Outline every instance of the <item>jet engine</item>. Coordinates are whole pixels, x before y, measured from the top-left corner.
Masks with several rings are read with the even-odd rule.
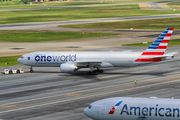
[[[74,72],[78,70],[78,67],[73,64],[61,64],[60,66],[61,72]]]

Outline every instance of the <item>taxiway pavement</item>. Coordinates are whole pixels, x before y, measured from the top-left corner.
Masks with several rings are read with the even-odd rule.
[[[65,73],[61,73],[59,67],[55,68],[42,68],[40,67],[34,68],[35,73],[29,73],[8,75],[4,75],[0,74],[0,119],[7,120],[92,120],[83,114],[83,110],[91,103],[97,100],[110,97],[122,97],[126,96],[131,97],[148,97],[155,96],[161,98],[180,98],[180,57],[178,52],[174,59],[170,60],[147,65],[143,66],[124,68],[113,68],[103,69],[105,70],[103,74],[95,75],[86,75],[87,69],[81,70],[71,74]],[[114,47],[112,48],[94,49],[97,51],[106,51],[110,49],[115,51],[124,50],[142,51],[147,48],[129,47]],[[166,53],[175,51],[180,52],[179,46],[174,47],[168,47]],[[22,67],[26,69],[28,68],[22,65],[17,66],[11,66],[7,68],[15,68]],[[135,79],[137,80],[137,85],[133,84]],[[8,67],[1,67],[0,70],[2,70]]]
[[[52,30],[49,28],[57,27],[59,25],[63,25],[78,24],[91,23],[108,22],[124,21],[139,20],[144,20],[153,19],[170,18],[175,18],[180,17],[180,14],[166,14],[164,15],[158,15],[146,16],[142,16],[126,17],[110,18],[105,18],[91,19],[77,20],[61,21],[46,22],[42,22],[26,23],[9,24],[1,24],[0,26],[0,30],[32,30],[30,29],[39,30],[43,30],[41,29],[45,30],[45,28],[48,30]]]

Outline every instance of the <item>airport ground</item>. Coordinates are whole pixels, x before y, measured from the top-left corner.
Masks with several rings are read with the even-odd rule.
[[[33,73],[29,73],[9,75],[0,75],[1,80],[0,89],[0,119],[9,120],[91,120],[83,114],[83,110],[91,103],[97,100],[110,97],[120,97],[124,96],[131,97],[149,97],[153,96],[161,98],[180,98],[180,94],[179,92],[180,88],[179,84],[180,84],[180,62],[179,52],[174,59],[162,62],[151,64],[144,66],[133,67],[127,68],[113,68],[105,69],[104,73],[96,76],[92,75],[86,75],[88,69],[81,70],[71,74],[65,73],[61,73],[59,67],[55,68],[34,68],[35,72]],[[92,49],[98,51],[105,51],[110,50],[118,51],[125,50],[142,51],[146,48],[130,47],[113,47],[109,48]],[[168,47],[166,53],[175,51],[180,52],[179,45],[175,47]],[[7,68],[14,68],[23,67],[27,71],[27,67],[21,65],[17,66],[11,66]],[[135,79],[139,82],[136,86],[134,83]],[[8,67],[2,67],[1,70]]]

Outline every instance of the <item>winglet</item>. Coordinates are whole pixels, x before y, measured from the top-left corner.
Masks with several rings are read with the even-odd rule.
[[[158,55],[156,56],[161,55],[159,56],[164,55],[166,49],[169,42],[171,36],[173,32],[174,28],[170,27],[168,28],[154,41],[141,55],[141,56],[145,56]]]

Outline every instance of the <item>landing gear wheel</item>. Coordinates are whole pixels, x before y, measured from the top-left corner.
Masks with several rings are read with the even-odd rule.
[[[87,75],[91,75],[92,73],[93,72],[88,72]]]
[[[98,75],[98,71],[96,70],[94,71],[92,71],[93,76],[94,75]]]
[[[99,73],[103,73],[104,72],[102,68],[100,71],[99,69]]]
[[[93,72],[88,72],[87,75],[98,75],[98,71],[91,71]]]
[[[30,72],[33,73],[34,72],[32,66],[30,68]]]
[[[98,71],[94,71],[94,73],[93,71],[94,75],[98,75]]]

